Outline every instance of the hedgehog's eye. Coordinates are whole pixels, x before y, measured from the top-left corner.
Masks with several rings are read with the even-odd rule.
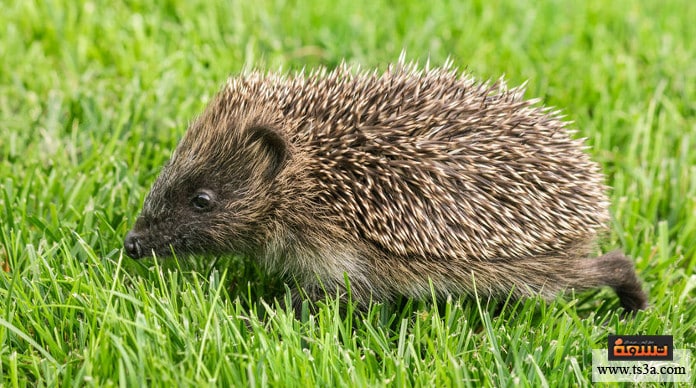
[[[195,194],[191,199],[191,204],[194,210],[201,212],[206,212],[212,210],[213,197],[211,193],[206,191],[202,191]]]

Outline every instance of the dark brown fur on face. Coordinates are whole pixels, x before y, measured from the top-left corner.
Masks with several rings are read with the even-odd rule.
[[[257,258],[268,270],[293,279],[313,298],[345,290],[344,274],[350,278],[352,298],[361,303],[392,300],[398,296],[429,298],[431,281],[438,296],[478,293],[489,296],[541,296],[550,299],[567,288],[581,290],[610,285],[617,293],[625,310],[645,309],[646,299],[631,263],[619,251],[590,259],[597,238],[609,220],[606,190],[598,165],[587,158],[582,140],[573,140],[558,114],[521,98],[524,90],[478,82],[447,67],[425,71],[400,63],[382,74],[351,71],[343,67],[334,71],[292,76],[252,73],[231,80],[202,115],[192,124],[145,200],[142,212],[124,244],[130,257],[194,253],[238,253]]]

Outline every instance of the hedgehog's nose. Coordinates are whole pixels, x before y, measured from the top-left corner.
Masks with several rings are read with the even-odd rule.
[[[124,247],[127,255],[134,259],[142,258],[142,249],[140,241],[141,236],[133,231],[129,231],[125,238]]]

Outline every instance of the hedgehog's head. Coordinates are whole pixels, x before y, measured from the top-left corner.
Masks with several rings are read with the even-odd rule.
[[[246,106],[230,108],[228,102],[219,96],[198,120],[192,124],[168,163],[163,169],[145,200],[142,211],[133,228],[126,236],[124,246],[127,254],[134,258],[154,255],[170,257],[172,250],[178,254],[205,253],[250,252],[258,248],[264,237],[262,232],[272,221],[273,202],[271,188],[290,160],[290,146],[273,114],[252,109]]]

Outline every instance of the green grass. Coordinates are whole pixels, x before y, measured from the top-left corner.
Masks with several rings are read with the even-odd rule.
[[[696,342],[696,28],[696,7],[691,0],[638,1],[500,1],[460,2],[292,1],[183,1],[151,2],[11,1],[3,3],[0,21],[0,258],[7,270],[0,272],[0,386],[61,385],[246,385],[331,386],[335,385],[456,386],[589,386],[592,348],[604,348],[607,334],[672,334],[677,348],[691,349],[694,362]],[[185,129],[228,76],[248,67],[291,70],[321,65],[336,66],[342,59],[366,67],[379,67],[396,60],[403,48],[411,59],[440,64],[448,58],[485,79],[505,74],[512,86],[529,79],[528,93],[562,109],[591,147],[589,151],[604,167],[612,187],[612,231],[602,248],[621,248],[632,256],[650,294],[651,309],[631,319],[621,319],[614,294],[606,290],[567,296],[549,304],[534,299],[502,306],[471,298],[436,305],[412,302],[397,306],[376,305],[366,313],[341,316],[334,300],[328,299],[314,315],[300,322],[273,301],[272,295],[283,297],[282,284],[263,275],[252,263],[234,258],[131,261],[122,254],[122,240],[140,210],[144,195]]]

